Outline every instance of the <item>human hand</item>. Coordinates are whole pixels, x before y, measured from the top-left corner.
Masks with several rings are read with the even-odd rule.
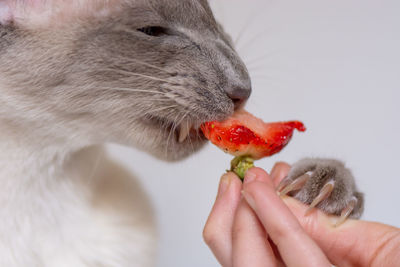
[[[289,266],[331,266],[328,260],[322,251],[303,229],[295,217],[276,193],[273,181],[267,173],[258,168],[253,168],[246,173],[245,180],[243,185],[234,173],[227,173],[222,177],[217,198],[204,230],[204,238],[207,243],[222,266],[275,266],[285,264]],[[246,200],[240,197],[242,189]],[[254,199],[253,193],[257,194]]]
[[[290,166],[284,163],[279,163],[274,166],[270,176],[260,169],[254,168],[248,172],[243,186],[234,174],[230,173],[226,174],[222,177],[217,198],[204,230],[204,239],[223,266],[270,266],[280,265],[284,263],[289,266],[330,266],[325,254],[334,265],[345,266],[363,265],[370,266],[392,266],[399,265],[399,258],[400,232],[398,228],[369,222],[349,220],[337,228],[333,227],[333,218],[315,209],[309,216],[303,216],[308,207],[291,198],[285,197],[282,202],[275,192],[275,187],[288,173]],[[254,209],[250,208],[240,194],[243,189],[246,198]],[[314,239],[318,245],[314,243],[310,237]]]
[[[400,266],[400,229],[395,227],[373,222],[369,222],[360,220],[353,220],[349,219],[338,227],[333,227],[338,218],[334,216],[329,216],[315,208],[312,213],[306,216],[305,214],[308,207],[292,198],[286,197],[283,200],[287,205],[305,230],[321,248],[332,263],[338,266]],[[271,176],[275,185],[278,185],[281,180],[287,175],[290,169],[290,165],[283,163],[277,163],[271,171]]]

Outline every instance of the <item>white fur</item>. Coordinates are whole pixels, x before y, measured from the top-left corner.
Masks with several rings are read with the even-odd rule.
[[[21,143],[26,138],[15,138],[2,134],[0,138],[0,217],[2,221],[0,225],[0,266],[9,267],[37,267],[124,266],[150,266],[154,265],[155,232],[151,214],[149,212],[147,200],[137,184],[133,184],[133,179],[129,174],[106,158],[104,151],[98,147],[91,147],[74,153],[74,148],[62,145],[38,149],[33,138],[27,143]],[[2,128],[7,133],[13,130]]]
[[[92,23],[85,23],[87,18],[106,15],[122,7],[125,1],[140,5],[119,14],[128,21],[134,13],[138,17],[132,28],[141,28],[144,22],[150,23],[163,12],[172,13],[179,7],[171,17],[183,16],[175,20],[185,23],[187,5],[175,0],[152,2],[156,7],[149,6],[146,0],[15,0],[0,0],[8,5],[2,7],[4,19],[11,15],[13,26],[2,25],[1,59],[0,70],[0,216],[0,267],[51,267],[110,266],[120,267],[151,266],[154,260],[155,238],[154,223],[146,197],[132,176],[107,158],[102,149],[93,145],[97,143],[117,142],[134,146],[165,160],[179,160],[198,150],[206,142],[201,138],[186,139],[183,143],[177,142],[175,126],[183,122],[198,124],[207,121],[225,118],[233,112],[234,104],[224,90],[232,87],[224,81],[236,80],[246,92],[250,93],[250,80],[244,65],[228,45],[216,46],[209,30],[194,26],[192,21],[186,23],[202,38],[194,39],[202,49],[193,49],[186,38],[170,38],[180,48],[178,53],[172,53],[152,38],[148,38],[138,31],[127,33],[124,29],[116,31],[115,25],[98,36],[106,38],[81,38],[86,34],[95,34],[87,28],[93,27]],[[203,2],[188,0],[193,6],[193,20],[201,20],[214,31],[217,25]],[[204,57],[203,50],[215,54],[226,53],[232,56]],[[220,78],[218,72],[229,75],[234,69],[239,75]],[[62,29],[53,27],[58,21],[67,26]],[[114,33],[122,44],[113,46]],[[218,70],[226,65],[230,69],[225,73]],[[144,43],[155,49],[147,52]],[[77,23],[64,23],[75,18]],[[142,10],[156,9],[148,14]],[[140,38],[140,43],[129,38]],[[120,80],[120,71],[126,72]]]

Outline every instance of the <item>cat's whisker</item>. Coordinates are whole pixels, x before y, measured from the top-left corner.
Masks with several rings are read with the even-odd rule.
[[[275,71],[275,68],[270,65],[266,65],[267,61],[260,61],[257,63],[252,64],[247,66],[248,71],[262,71],[264,72],[268,70],[269,69],[274,69]]]
[[[255,73],[260,74],[258,73],[264,74],[269,72],[273,72],[274,69],[272,67],[264,65],[261,65],[257,66],[252,66],[248,68],[248,70],[253,76]],[[270,70],[272,71],[269,71]]]
[[[172,104],[172,99],[168,98],[151,98],[149,99],[141,99],[139,100],[143,103],[149,103],[154,104],[156,102],[171,102]]]
[[[155,109],[150,109],[144,112],[145,113],[141,112],[141,114],[138,114],[137,118],[142,118],[146,117],[153,118],[157,118],[156,112],[164,111],[170,109],[174,110],[174,109],[179,107],[180,106],[176,105],[177,104],[173,105],[162,107]],[[161,124],[160,127],[165,127],[165,128],[169,126],[171,124],[167,121],[166,121]],[[164,123],[166,125],[163,125]]]
[[[188,135],[188,137],[193,154],[195,150],[194,151],[194,147],[192,141],[190,137],[190,135]],[[187,119],[187,123],[186,121],[187,124],[186,127],[189,128],[189,122]],[[189,114],[190,110],[186,113],[185,117],[186,116]]]
[[[241,39],[245,34],[246,30],[251,26],[254,21],[254,19],[257,17],[252,14],[252,16],[248,16],[245,23],[244,24],[239,31],[239,32],[234,41],[233,42],[235,47],[238,48],[240,44]]]
[[[255,81],[261,80],[271,82],[274,80],[272,78],[273,76],[258,74],[255,75],[251,75],[252,80]]]
[[[176,99],[174,98],[179,97],[183,98],[188,97],[179,92],[181,90],[174,90],[169,87],[162,87],[167,91],[161,91],[147,90],[137,89],[116,87],[114,88],[108,87],[110,88],[105,88],[103,87],[102,89],[114,90],[119,91],[126,91],[144,93],[150,93],[163,95],[170,99]],[[169,84],[169,85],[178,86],[178,88],[180,88],[184,89],[186,87],[182,84],[173,84],[165,80],[165,82]],[[183,93],[185,91],[183,90],[182,90]]]
[[[252,67],[248,68],[249,74],[251,77],[252,78],[256,75],[258,75],[268,73],[268,70],[266,69],[261,68],[261,66],[256,66],[258,67]]]
[[[145,93],[160,94],[164,95],[168,92],[157,91],[151,90],[137,89],[129,88],[111,87],[102,87],[101,89],[107,90],[124,91],[134,92]]]
[[[111,88],[102,88],[100,89],[108,90],[123,91],[141,93],[147,93],[150,95],[146,97],[141,96],[141,101],[144,102],[148,102],[153,103],[153,101],[166,102],[170,102],[177,103],[176,99],[180,98],[181,102],[183,101],[181,100],[192,100],[194,99],[189,97],[191,96],[186,96],[182,94],[179,93],[179,91],[175,91],[173,90],[165,92],[161,91],[147,90],[136,89],[126,88],[113,88],[109,87]],[[159,96],[162,96],[159,98],[153,98],[152,99],[151,94]]]
[[[166,83],[171,84],[171,82],[165,79],[148,75],[144,74],[138,73],[133,72],[121,69],[113,69],[111,68],[107,70],[115,72],[122,74],[125,74],[131,76],[135,76],[152,80],[156,81],[160,81]]]
[[[171,72],[167,70],[154,65],[137,59],[134,59],[134,62],[137,63],[138,63],[145,66],[151,67],[151,68],[159,70],[167,74],[173,75],[176,73],[172,72]]]
[[[152,94],[160,96],[165,96],[165,98],[157,98],[159,99],[153,98],[149,99],[148,97],[143,97],[142,95],[142,101],[162,100],[168,101],[174,100],[174,97],[179,96],[184,97],[183,95],[179,95],[175,92],[171,91],[164,92],[162,91],[146,90],[138,89],[124,88],[112,87],[106,88],[104,87],[100,89],[114,91],[112,90],[119,91],[135,92],[140,93],[148,93],[151,95]]]
[[[188,112],[186,112],[182,117],[181,119],[175,121],[176,127],[180,125],[188,114]]]
[[[270,53],[262,55],[262,56],[254,58],[248,60],[244,59],[245,64],[248,68],[250,65],[250,67],[257,63],[262,62],[273,54],[273,52],[270,52]]]
[[[153,106],[158,104],[155,103],[160,103],[160,102],[164,104],[170,102],[172,105],[172,103],[176,104],[176,101],[173,101],[175,100],[167,96],[165,97],[157,95],[153,95],[155,96],[140,97],[136,98],[142,105],[143,103],[145,107],[147,103],[149,103],[153,105]]]
[[[168,149],[170,142],[170,140],[172,136],[175,131],[177,126],[176,121],[179,116],[179,115],[180,114],[176,115],[172,123],[172,126],[169,132],[167,139],[166,148],[165,147],[166,151],[166,155],[168,158]]]
[[[185,89],[185,85],[176,83],[173,84],[166,80],[162,80],[167,84],[171,85],[171,87],[163,87],[164,91],[145,90],[132,88],[111,87],[105,88],[100,88],[103,89],[107,90],[124,91],[131,92],[144,93],[155,94],[165,96],[165,101],[172,100],[175,102],[178,97],[181,100],[185,99],[188,100],[193,100],[193,97],[189,95],[184,95],[185,90],[176,90],[179,89]],[[188,86],[192,86],[194,87],[196,85],[188,84]],[[147,79],[147,77],[152,77],[150,76],[144,75]],[[171,88],[172,86],[176,87],[177,88]],[[142,76],[143,76],[142,74],[136,74]],[[197,100],[201,101],[201,98]],[[159,78],[154,78],[157,79]]]
[[[167,121],[160,123],[158,133],[158,137],[159,135],[160,139],[164,139],[164,134],[163,134],[167,129],[170,125]],[[168,137],[167,139],[167,144],[165,148],[165,154],[168,158]],[[143,117],[149,117],[149,119],[154,118],[154,116],[149,114]]]
[[[258,43],[259,42],[255,42],[260,38],[260,34],[262,36],[266,33],[270,31],[270,29],[267,29],[263,30],[263,31],[252,38],[251,38],[239,48],[237,48],[237,49],[240,53],[241,49],[246,48],[247,51],[251,49],[248,48],[251,48],[254,43]]]
[[[184,114],[181,119],[178,123],[179,126],[189,114],[191,110],[186,107],[185,109],[187,109],[187,110]],[[189,120],[186,120],[187,125],[189,128]]]
[[[179,116],[176,117],[174,124],[173,129],[170,129],[174,132],[176,132],[178,127],[180,127],[188,113],[187,111],[179,120]],[[175,147],[175,142],[173,144]],[[179,139],[179,134],[178,137]]]
[[[163,107],[157,109],[153,109],[146,113],[148,114],[157,112],[162,111],[169,109],[175,108],[179,107],[179,106],[175,104],[176,105],[172,105]]]

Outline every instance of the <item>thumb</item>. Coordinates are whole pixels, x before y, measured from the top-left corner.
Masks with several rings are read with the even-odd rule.
[[[298,219],[300,223],[308,234],[314,239],[333,264],[340,266],[400,266],[400,229],[398,228],[378,223],[355,220],[348,220],[338,227],[334,227],[334,223],[337,218],[332,216],[328,216],[316,209],[310,214],[304,217],[307,207],[293,198],[285,197],[284,201]]]

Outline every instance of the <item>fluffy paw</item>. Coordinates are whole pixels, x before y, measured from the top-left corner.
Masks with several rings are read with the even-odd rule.
[[[355,218],[359,218],[363,211],[364,201],[363,194],[357,191],[354,178],[349,169],[347,169],[343,163],[339,161],[331,159],[312,159],[308,158],[299,161],[293,165],[287,177],[278,185],[278,190],[282,196],[287,194],[297,199],[306,204],[310,205],[310,210],[316,207],[327,213],[341,216],[337,224],[341,223],[348,217]]]

